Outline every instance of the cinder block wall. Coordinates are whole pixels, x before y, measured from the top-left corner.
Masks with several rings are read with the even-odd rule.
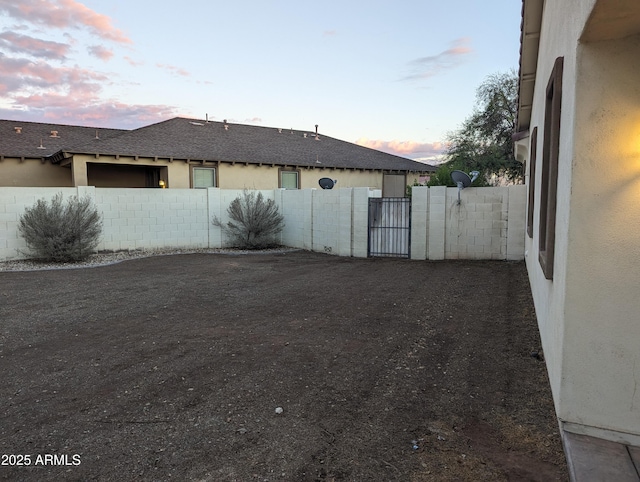
[[[351,212],[351,207],[346,205],[346,200],[342,199],[343,195],[340,191],[352,191],[349,189],[338,189],[334,190],[316,190],[312,192],[312,230],[313,238],[312,251],[324,252],[338,255],[350,250]],[[345,229],[349,232],[349,240],[345,250]]]
[[[446,258],[451,259],[506,259],[508,189],[500,188],[468,188],[460,191],[460,203],[458,203],[458,188],[453,188],[447,189],[445,242]]]
[[[526,187],[521,185],[506,187],[467,188],[460,192],[460,200],[458,204],[458,189],[442,187],[414,187],[412,195],[412,225],[411,258],[416,259],[475,259],[520,260],[524,259],[524,245],[526,202]]]
[[[91,196],[103,218],[103,236],[98,250],[156,249],[173,247],[190,248],[220,248],[228,244],[221,230],[211,223],[214,216],[224,223],[228,222],[227,207],[243,190],[209,189],[126,189],[83,187],[73,188],[24,188],[2,187],[0,191],[0,260],[25,258],[26,244],[18,232],[19,216],[39,199],[49,200],[59,192],[66,196]],[[411,255],[413,259],[503,259],[516,260],[524,258],[526,186],[512,186],[507,188],[467,188],[461,192],[461,204],[457,203],[457,188],[433,187],[417,187],[413,189],[412,208]],[[286,221],[280,240],[283,245],[344,256],[366,257],[368,236],[368,201],[370,197],[381,197],[381,192],[365,188],[349,188],[332,190],[262,190],[263,197],[275,201]]]
[[[310,250],[312,245],[308,242],[311,238],[311,224],[310,203],[305,202],[305,198],[310,197],[311,192],[307,190],[280,190],[276,192],[276,202],[282,215],[285,219],[285,225],[281,234],[281,241],[283,245],[290,246],[299,247]]]
[[[99,250],[151,249],[155,248],[178,247],[204,248],[208,247],[209,230],[207,220],[208,203],[206,190],[176,189],[166,190],[154,189],[98,188],[83,188],[93,195],[96,206],[103,218],[103,235]]]
[[[0,190],[0,261],[12,259],[20,259],[25,257],[22,253],[28,248],[23,238],[19,235],[18,228],[19,218],[24,212],[25,208],[33,206],[38,200],[43,198],[49,200],[59,193],[63,193],[63,197],[77,195],[77,188],[46,188],[38,187],[30,188],[8,187],[2,187]]]

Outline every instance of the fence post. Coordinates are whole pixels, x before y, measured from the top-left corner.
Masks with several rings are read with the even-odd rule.
[[[356,257],[366,258],[368,254],[368,212],[369,188],[365,187],[357,187],[352,189],[352,242],[351,256]]]
[[[209,240],[208,248],[222,248],[222,232],[221,228],[213,225],[212,220],[214,216],[221,220],[222,220],[221,211],[221,195],[219,188],[207,188],[207,210],[208,222]]]
[[[427,259],[427,241],[428,231],[429,187],[423,186],[412,186],[411,209],[411,259],[423,260]]]
[[[274,203],[278,209],[280,215],[284,215],[283,196],[283,192],[286,190],[281,188],[279,189],[273,189],[273,197]],[[282,245],[283,239],[283,233],[284,232],[280,231],[277,236],[277,240],[278,244]]]
[[[446,186],[434,186],[429,189],[428,209],[427,248],[427,257],[431,260],[445,260],[445,241],[446,219]]]
[[[313,194],[315,189],[311,188],[303,189],[303,204],[304,208],[303,215],[303,223],[304,227],[302,237],[303,249],[309,250],[313,250],[313,220],[314,216],[313,209]]]
[[[525,185],[514,185],[508,187],[507,228],[507,260],[524,260],[526,224],[525,222],[526,216],[526,199],[527,189]]]

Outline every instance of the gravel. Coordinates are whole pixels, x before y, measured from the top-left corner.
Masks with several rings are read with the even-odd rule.
[[[182,254],[204,253],[213,254],[242,255],[271,253],[276,254],[301,250],[297,248],[278,247],[276,248],[261,250],[244,250],[229,248],[187,249],[176,249],[176,248],[149,250],[129,250],[113,252],[101,252],[92,255],[84,261],[76,262],[49,262],[31,259],[12,260],[8,261],[0,262],[0,272],[19,271],[31,271],[65,269],[89,268],[108,265],[118,263],[126,260],[156,256],[162,256]]]

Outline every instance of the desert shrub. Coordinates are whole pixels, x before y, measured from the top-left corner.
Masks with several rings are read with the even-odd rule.
[[[43,260],[60,262],[79,261],[87,258],[97,248],[102,230],[102,222],[99,214],[88,196],[81,198],[73,196],[63,203],[63,197],[60,192],[49,202],[44,199],[39,199],[33,207],[27,208],[19,220],[18,231],[26,241],[30,251],[27,255]]]
[[[269,199],[265,200],[261,192],[244,190],[242,194],[232,201],[227,210],[231,221],[224,224],[215,216],[212,221],[214,225],[220,227],[229,238],[232,246],[244,249],[259,249],[272,247],[278,244],[275,237],[284,228],[284,219],[274,201]]]

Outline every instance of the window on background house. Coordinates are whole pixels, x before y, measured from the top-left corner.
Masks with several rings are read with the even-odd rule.
[[[280,170],[280,188],[289,189],[299,189],[299,171],[295,170]]]
[[[555,238],[558,170],[560,143],[560,126],[562,91],[563,57],[558,57],[556,61],[547,87],[544,126],[544,133],[541,174],[540,220],[539,227],[539,261],[546,279],[553,279],[554,267]]]
[[[192,184],[193,188],[201,188],[216,187],[216,168],[193,168],[192,173],[192,177],[193,181]]]
[[[536,185],[535,182],[536,168],[537,146],[537,133],[538,129],[536,126],[532,132],[531,137],[529,167],[528,205],[527,220],[527,233],[530,238],[533,238],[534,207],[535,197],[535,189]]]
[[[383,178],[382,197],[406,197],[406,174],[396,174],[384,173]]]

